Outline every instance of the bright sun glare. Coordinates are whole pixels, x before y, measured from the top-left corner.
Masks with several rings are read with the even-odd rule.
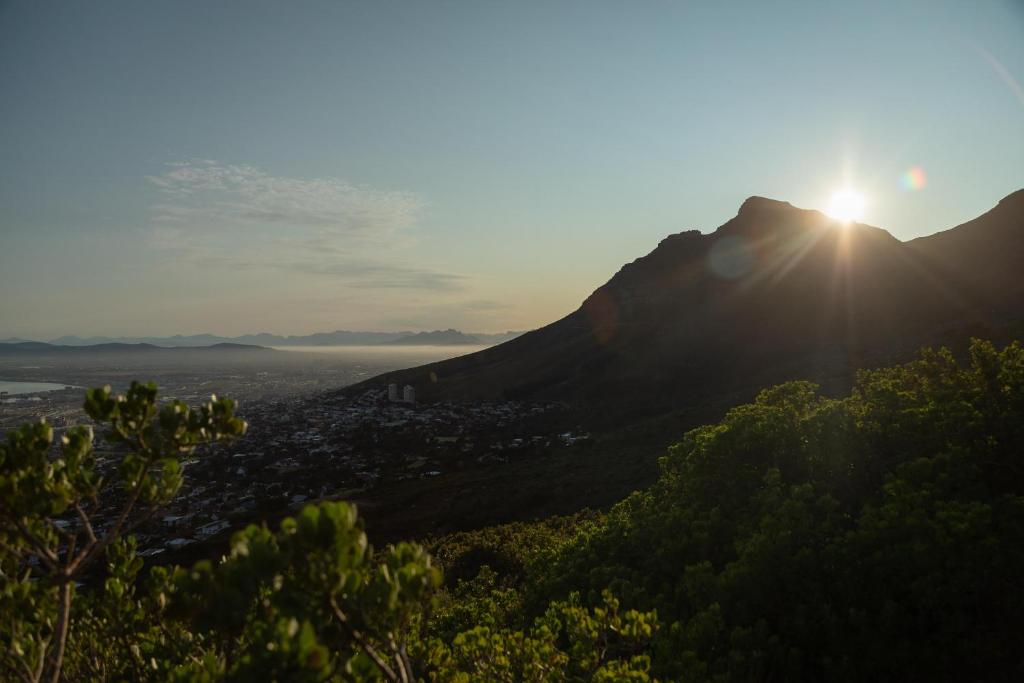
[[[845,223],[862,220],[864,214],[865,198],[861,193],[853,189],[845,188],[832,193],[826,213],[831,217]]]

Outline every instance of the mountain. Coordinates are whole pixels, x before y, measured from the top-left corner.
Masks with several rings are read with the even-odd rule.
[[[206,346],[187,346],[167,348],[146,343],[128,343],[110,342],[79,345],[62,345],[39,342],[0,343],[0,355],[30,354],[35,355],[106,354],[172,353],[182,351],[193,352],[244,351],[270,352],[274,350],[260,346],[231,343],[219,343]]]
[[[474,336],[452,329],[428,332],[421,332],[404,336],[386,343],[390,345],[447,345],[480,344],[481,340]]]
[[[300,336],[282,335],[263,333],[226,337],[211,334],[177,335],[162,337],[94,337],[84,338],[71,335],[51,340],[51,344],[71,346],[88,346],[107,343],[137,344],[141,343],[169,347],[183,347],[208,346],[220,343],[236,343],[265,346],[306,345],[370,345],[390,342],[410,332],[386,333],[337,331]]]
[[[761,387],[792,378],[812,378],[834,389],[844,387],[858,367],[904,357],[921,344],[944,340],[966,330],[989,331],[1024,317],[1024,191],[1013,193],[981,217],[947,231],[904,243],[882,229],[861,224],[843,225],[821,213],[760,197],[746,199],[736,216],[708,235],[693,230],[666,237],[653,252],[626,265],[565,318],[505,343],[472,354],[371,379],[363,385],[390,381],[413,384],[421,398],[495,398],[556,400],[603,408],[605,413],[627,415],[703,406],[714,400],[724,407],[745,399]]]
[[[42,342],[26,340],[12,340],[4,342],[3,346],[0,346],[0,352],[7,351],[34,350],[51,348],[52,345]]]
[[[257,345],[236,343],[232,342],[221,342],[205,347],[192,347],[197,350],[208,349],[214,351],[273,351],[273,349]]]
[[[114,344],[132,345],[143,344],[154,346],[161,346],[153,338],[115,337],[103,337],[99,336],[87,337],[80,337],[73,335],[66,335],[50,341],[46,343],[56,346],[87,347]],[[214,342],[197,338],[192,341],[191,337],[189,345],[208,345]],[[203,337],[208,335],[199,335],[196,337]]]
[[[147,344],[166,347],[182,347],[209,346],[222,343],[231,343],[264,346],[354,346],[387,344],[434,345],[459,344],[494,344],[504,342],[523,333],[514,331],[494,334],[482,333],[465,333],[450,329],[446,331],[422,332],[416,333],[411,331],[389,332],[343,331],[323,332],[306,335],[279,335],[264,333],[225,337],[210,334],[178,335],[163,337],[94,337],[86,338],[70,335],[51,340],[51,344],[65,346],[89,346],[112,343],[131,344]],[[3,342],[15,343],[27,340],[11,338]],[[444,341],[446,334],[452,341]]]
[[[1024,279],[1021,268],[1021,259],[1024,254],[1024,188],[1002,199],[995,208],[975,219],[949,230],[908,242],[907,247],[917,255],[936,286],[943,289],[943,296],[965,303],[970,301],[989,302],[995,311],[1015,310],[1024,299]]]

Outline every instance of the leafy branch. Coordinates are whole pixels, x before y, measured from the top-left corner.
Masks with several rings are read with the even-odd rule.
[[[109,387],[88,390],[84,408],[89,417],[106,428],[106,438],[122,456],[117,470],[124,494],[113,523],[97,534],[96,515],[107,510],[99,501],[114,493],[113,486],[106,486],[97,466],[92,427],[82,425],[69,429],[60,440],[59,453],[53,454],[54,430],[44,420],[9,432],[5,443],[0,444],[0,551],[0,604],[25,610],[38,608],[46,617],[27,630],[18,613],[9,611],[1,626],[7,658],[16,661],[20,677],[33,683],[60,681],[70,625],[74,586],[115,542],[149,519],[162,506],[171,500],[182,485],[180,458],[193,454],[201,445],[223,442],[243,435],[248,425],[234,415],[234,401],[214,397],[194,410],[178,400],[158,406],[156,385],[133,383],[125,395],[113,395]],[[73,520],[59,520],[70,512]]]

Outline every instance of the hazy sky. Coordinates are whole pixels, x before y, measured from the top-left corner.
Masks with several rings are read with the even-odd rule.
[[[106,2],[0,2],[0,334],[44,339],[62,334],[306,333],[318,330],[458,327],[478,331],[531,328],[563,316],[626,262],[648,252],[667,234],[686,229],[712,230],[733,216],[745,196],[760,194],[822,209],[831,191],[849,181],[868,197],[867,220],[903,239],[944,229],[982,213],[1024,182],[1024,0],[829,2],[522,2]]]

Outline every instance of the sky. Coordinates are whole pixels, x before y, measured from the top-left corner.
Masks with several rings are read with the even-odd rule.
[[[223,334],[456,328],[482,332],[536,328],[567,314],[625,263],[650,252],[667,234],[693,229],[710,232],[733,216],[746,196],[762,195],[821,210],[837,188],[854,187],[866,198],[864,221],[908,240],[975,218],[1024,183],[1024,0],[804,2],[565,1],[365,2],[29,2],[0,0],[0,336]]]

